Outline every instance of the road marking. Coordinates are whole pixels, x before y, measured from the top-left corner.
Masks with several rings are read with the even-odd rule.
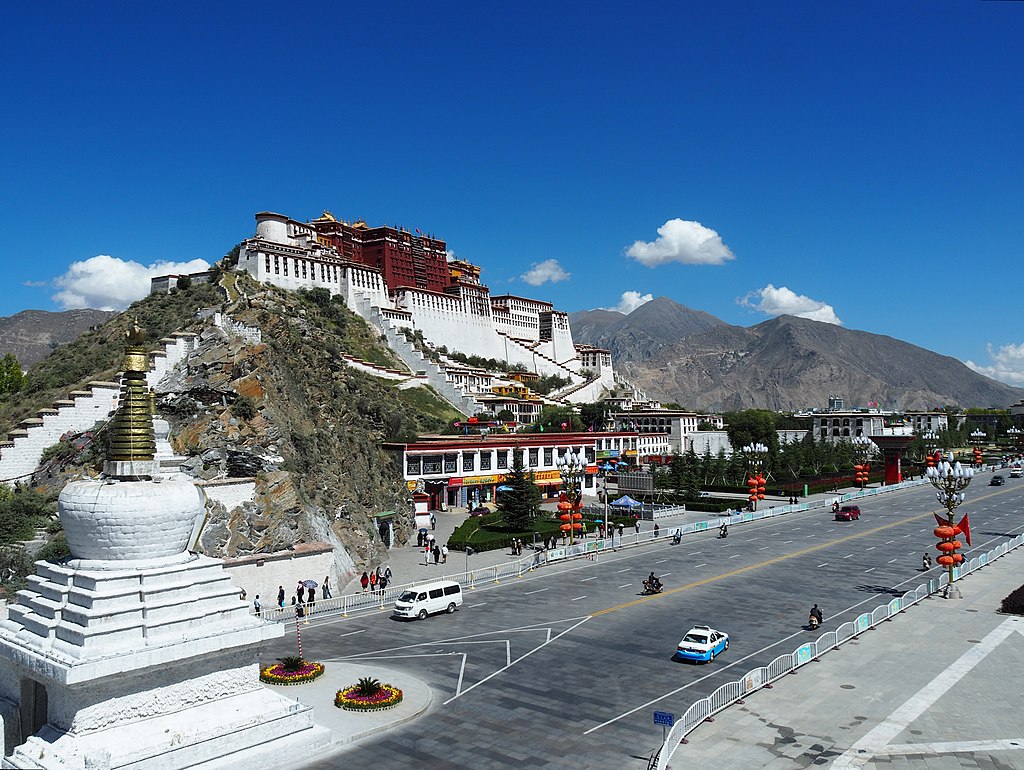
[[[846,559],[851,558],[856,554],[849,554],[849,555],[842,557],[842,558]]]
[[[893,540],[888,540],[887,542],[886,540],[884,544],[890,544],[896,541]]]
[[[817,564],[818,568],[826,566],[829,563],[827,562],[825,563],[823,563],[818,565]]]
[[[667,573],[663,573],[662,577],[666,577],[672,574],[671,572],[665,572]]]
[[[815,534],[811,534],[804,537],[807,538],[813,538],[817,536]]]
[[[663,563],[669,560],[665,559],[662,559],[655,562],[657,564]]]
[[[871,572],[875,570],[875,568],[873,567],[863,571],[866,573],[864,574]]]
[[[868,551],[873,550],[877,547],[875,546],[871,546],[871,547],[864,549],[864,550]]]
[[[487,602],[484,602],[476,604],[470,605],[469,604],[469,608],[473,608],[485,606]]]
[[[756,549],[759,551],[767,550],[769,547],[767,546]]]
[[[731,559],[740,557],[743,554],[736,554],[729,557]]]
[[[627,587],[628,587],[632,584],[625,584],[617,587],[619,588],[619,589]]]
[[[1024,742],[1024,737],[1019,737],[1015,739],[923,743],[917,744],[889,744],[879,751],[877,755],[894,756],[913,754],[923,754],[930,756],[952,753],[967,753],[1001,751],[1019,751]]]
[[[598,576],[592,576],[585,578],[581,579],[581,582],[584,582],[592,580],[597,579]]]
[[[893,559],[888,562],[889,564],[893,563],[897,561],[897,559]]]
[[[923,714],[962,678],[984,660],[986,656],[1015,631],[1016,618],[1009,618],[987,635],[980,643],[973,646],[951,665],[894,711],[888,718],[872,729],[861,739],[834,761],[832,770],[850,770],[864,767],[896,737]]]
[[[882,531],[904,525],[915,518],[922,518],[933,515],[929,512],[908,519],[901,519],[834,540],[797,550],[791,553],[773,557],[767,560],[689,583],[673,589],[666,590],[661,593],[647,596],[594,612],[590,617],[597,617],[617,611],[635,606],[643,602],[655,600],[683,591],[702,586],[749,572],[765,567],[849,542],[873,536]]]
[[[694,565],[694,569],[701,567],[706,566],[706,563],[702,563],[700,564]]]
[[[696,551],[698,552],[694,552],[687,554],[691,556],[694,555],[698,555],[702,553],[701,551]]]
[[[783,544],[789,544],[795,541],[791,540],[786,540],[788,541],[783,541]]]
[[[551,589],[547,587],[545,588],[538,589],[531,591],[527,592],[526,591],[524,595],[528,595],[536,593],[546,591]]]
[[[629,571],[633,568],[623,568],[625,569],[617,570],[616,573],[620,573]]]
[[[365,632],[368,629],[360,629],[362,630],[353,631],[343,634],[337,635],[339,636],[335,638],[339,638],[351,635]]]
[[[572,599],[573,602],[586,598],[586,595],[584,595]]]

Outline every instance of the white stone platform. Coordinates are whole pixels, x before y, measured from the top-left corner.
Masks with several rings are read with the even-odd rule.
[[[265,642],[283,634],[283,626],[252,617],[220,561],[193,555],[183,563],[151,568],[85,569],[40,562],[30,584],[0,623],[0,715],[3,719],[5,747],[18,746],[0,765],[5,768],[162,768],[184,768],[219,759],[218,767],[274,768],[295,749],[295,756],[309,756],[330,743],[330,731],[314,725],[309,708],[267,690],[258,682],[258,659]]]

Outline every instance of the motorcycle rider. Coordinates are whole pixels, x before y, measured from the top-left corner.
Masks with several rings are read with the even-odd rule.
[[[728,531],[728,526],[724,521],[720,526],[718,537],[723,539],[727,537]]]
[[[652,592],[657,592],[661,590],[662,585],[660,580],[652,570],[647,580],[644,581],[644,585],[646,589]]]
[[[819,625],[823,622],[823,613],[816,603],[815,603],[809,612],[809,622],[812,627],[815,627]]]
[[[922,562],[922,566],[924,571],[930,570],[932,566],[932,562],[930,554],[926,552],[923,557]]]

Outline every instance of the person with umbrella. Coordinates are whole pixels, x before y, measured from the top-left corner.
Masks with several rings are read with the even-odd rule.
[[[307,592],[307,604],[309,608],[311,612],[315,602],[315,590],[318,586],[318,582],[311,580],[304,580],[303,584]]]

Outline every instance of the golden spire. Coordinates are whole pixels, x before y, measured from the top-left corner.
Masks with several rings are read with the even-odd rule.
[[[152,417],[152,403],[145,375],[148,368],[148,357],[142,345],[146,335],[134,320],[132,327],[127,333],[128,346],[122,365],[123,373],[121,381],[120,405],[110,424],[110,438],[107,459],[109,463],[143,461],[153,461],[156,451]]]

